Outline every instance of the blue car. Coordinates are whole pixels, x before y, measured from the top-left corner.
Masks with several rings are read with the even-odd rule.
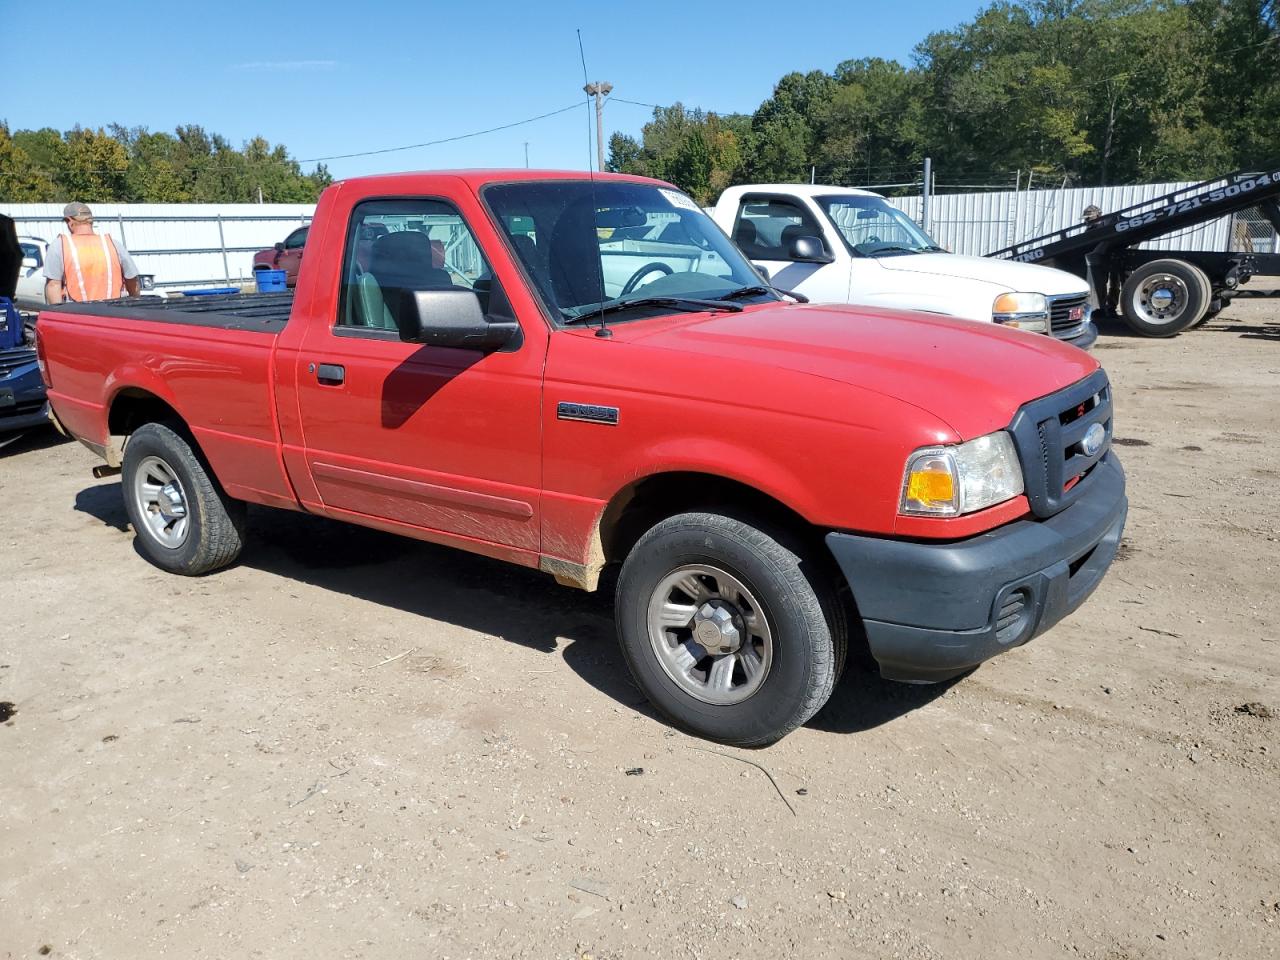
[[[0,440],[14,432],[48,424],[48,405],[45,386],[39,367],[34,342],[34,324],[25,323],[22,315],[8,298],[0,297]]]

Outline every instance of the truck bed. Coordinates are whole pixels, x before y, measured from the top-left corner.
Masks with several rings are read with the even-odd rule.
[[[293,295],[291,291],[274,293],[220,294],[187,297],[181,296],[166,299],[149,297],[126,298],[77,304],[69,303],[59,304],[54,308],[58,313],[88,315],[120,319],[153,321],[186,325],[278,334],[288,323],[293,303]]]

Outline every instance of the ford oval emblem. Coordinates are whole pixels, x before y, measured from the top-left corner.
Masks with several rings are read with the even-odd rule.
[[[1081,444],[1085,456],[1094,457],[1102,448],[1106,439],[1106,430],[1102,423],[1094,423],[1087,430]]]

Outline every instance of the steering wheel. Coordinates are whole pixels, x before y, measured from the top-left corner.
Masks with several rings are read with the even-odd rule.
[[[878,243],[882,242],[880,237],[873,235],[866,238],[865,243]]]
[[[624,285],[619,296],[625,296],[635,290],[639,285],[639,281],[651,273],[659,272],[665,275],[671,275],[674,271],[665,263],[656,261],[647,264],[642,267],[631,276]]]

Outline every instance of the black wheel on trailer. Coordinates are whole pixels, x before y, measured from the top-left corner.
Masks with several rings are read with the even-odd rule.
[[[1200,321],[1211,303],[1212,291],[1207,275],[1197,267],[1184,261],[1173,259],[1161,259],[1144,264],[1133,271],[1123,285],[1120,301],[1121,314],[1130,328],[1141,335],[1151,337],[1172,337]]]

